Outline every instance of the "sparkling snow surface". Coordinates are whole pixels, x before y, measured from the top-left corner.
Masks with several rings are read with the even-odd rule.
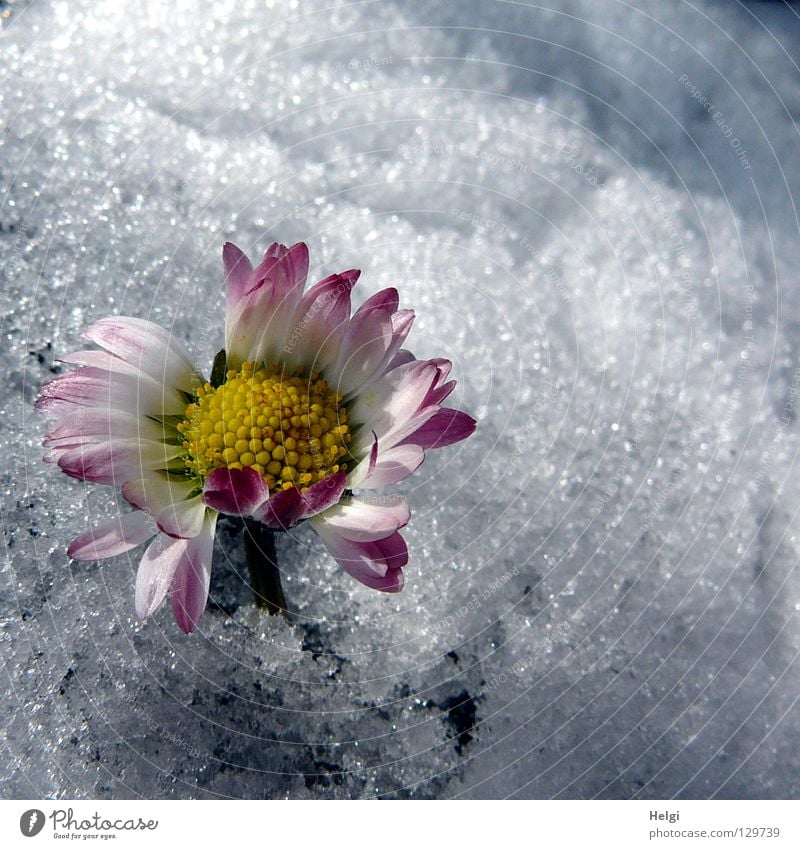
[[[793,8],[773,3],[553,0],[534,8],[521,3],[286,0],[139,3],[0,1],[0,251],[3,324],[1,414],[4,562],[0,592],[4,685],[0,797],[795,797],[800,795],[800,591],[796,404],[800,395],[800,303],[798,233],[800,77],[800,21]],[[230,525],[220,524],[209,608],[197,634],[181,635],[167,606],[145,625],[133,613],[133,579],[141,551],[98,564],[69,562],[66,545],[86,525],[127,507],[110,488],[85,486],[40,462],[46,421],[32,411],[35,392],[91,320],[115,312],[152,319],[174,330],[207,368],[222,341],[221,245],[229,238],[255,255],[273,241],[310,243],[313,279],[356,265],[364,270],[357,301],[390,284],[419,316],[409,344],[418,356],[448,356],[460,383],[456,403],[480,418],[472,440],[436,453],[401,488],[412,506],[406,589],[397,597],[369,591],[344,575],[305,526],[278,540],[294,622],[259,614],[251,601],[242,556]]]

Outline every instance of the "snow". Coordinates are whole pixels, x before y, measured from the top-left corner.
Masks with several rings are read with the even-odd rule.
[[[4,551],[0,606],[5,671],[2,797],[578,797],[796,797],[799,792],[800,601],[796,402],[800,386],[800,291],[796,283],[800,17],[784,4],[580,0],[522,3],[151,2],[135,9],[110,1],[0,3],[0,146],[0,245],[5,375],[0,394]],[[222,342],[221,243],[230,238],[254,255],[273,240],[309,242],[313,277],[361,266],[360,298],[393,284],[419,316],[410,341],[416,355],[452,358],[460,405],[481,420],[473,439],[432,455],[402,488],[412,507],[406,590],[398,597],[371,592],[342,573],[305,526],[277,541],[294,622],[262,615],[251,603],[239,542],[229,524],[219,528],[209,608],[197,634],[183,636],[166,608],[144,625],[133,614],[133,581],[140,550],[104,563],[69,562],[66,546],[87,524],[125,508],[118,493],[70,480],[40,462],[45,423],[31,408],[37,389],[90,321],[112,311],[152,319],[173,330],[207,366]]]

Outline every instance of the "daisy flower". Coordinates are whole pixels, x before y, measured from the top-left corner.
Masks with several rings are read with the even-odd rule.
[[[117,316],[96,320],[83,335],[98,347],[67,355],[59,359],[78,368],[49,380],[41,388],[36,408],[58,420],[45,439],[46,459],[77,479],[120,487],[124,498],[136,509],[90,529],[73,540],[67,553],[78,561],[117,556],[149,541],[136,574],[135,605],[139,618],[149,618],[169,595],[177,625],[188,634],[198,626],[208,597],[215,526],[219,514],[240,517],[264,530],[286,530],[307,519],[342,569],[368,587],[387,592],[400,592],[409,551],[400,532],[411,516],[405,498],[369,495],[406,478],[422,463],[426,450],[452,444],[472,434],[476,422],[467,414],[442,406],[456,383],[448,378],[451,365],[446,359],[418,360],[403,346],[415,316],[399,306],[398,292],[392,287],[376,293],[351,314],[351,293],[361,272],[354,269],[327,277],[304,292],[308,269],[308,246],[273,244],[256,268],[233,243],[223,248],[226,291],[225,347],[216,357],[207,382],[184,345],[159,325],[137,318]]]

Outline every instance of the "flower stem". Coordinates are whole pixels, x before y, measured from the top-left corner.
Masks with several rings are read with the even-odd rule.
[[[244,520],[244,535],[246,559],[250,574],[251,587],[257,605],[271,614],[288,613],[286,602],[281,582],[275,547],[274,532],[258,521]]]

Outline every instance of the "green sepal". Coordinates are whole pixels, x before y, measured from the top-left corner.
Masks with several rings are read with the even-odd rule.
[[[158,470],[164,475],[173,480],[184,480],[196,477],[196,473],[187,467],[183,458],[179,457],[168,461],[166,467]]]
[[[161,425],[165,428],[177,434],[177,426],[186,418],[181,415],[147,415],[147,418]]]
[[[210,385],[215,389],[221,386],[225,381],[227,370],[227,358],[225,348],[219,350],[214,358],[212,368],[210,380]]]

